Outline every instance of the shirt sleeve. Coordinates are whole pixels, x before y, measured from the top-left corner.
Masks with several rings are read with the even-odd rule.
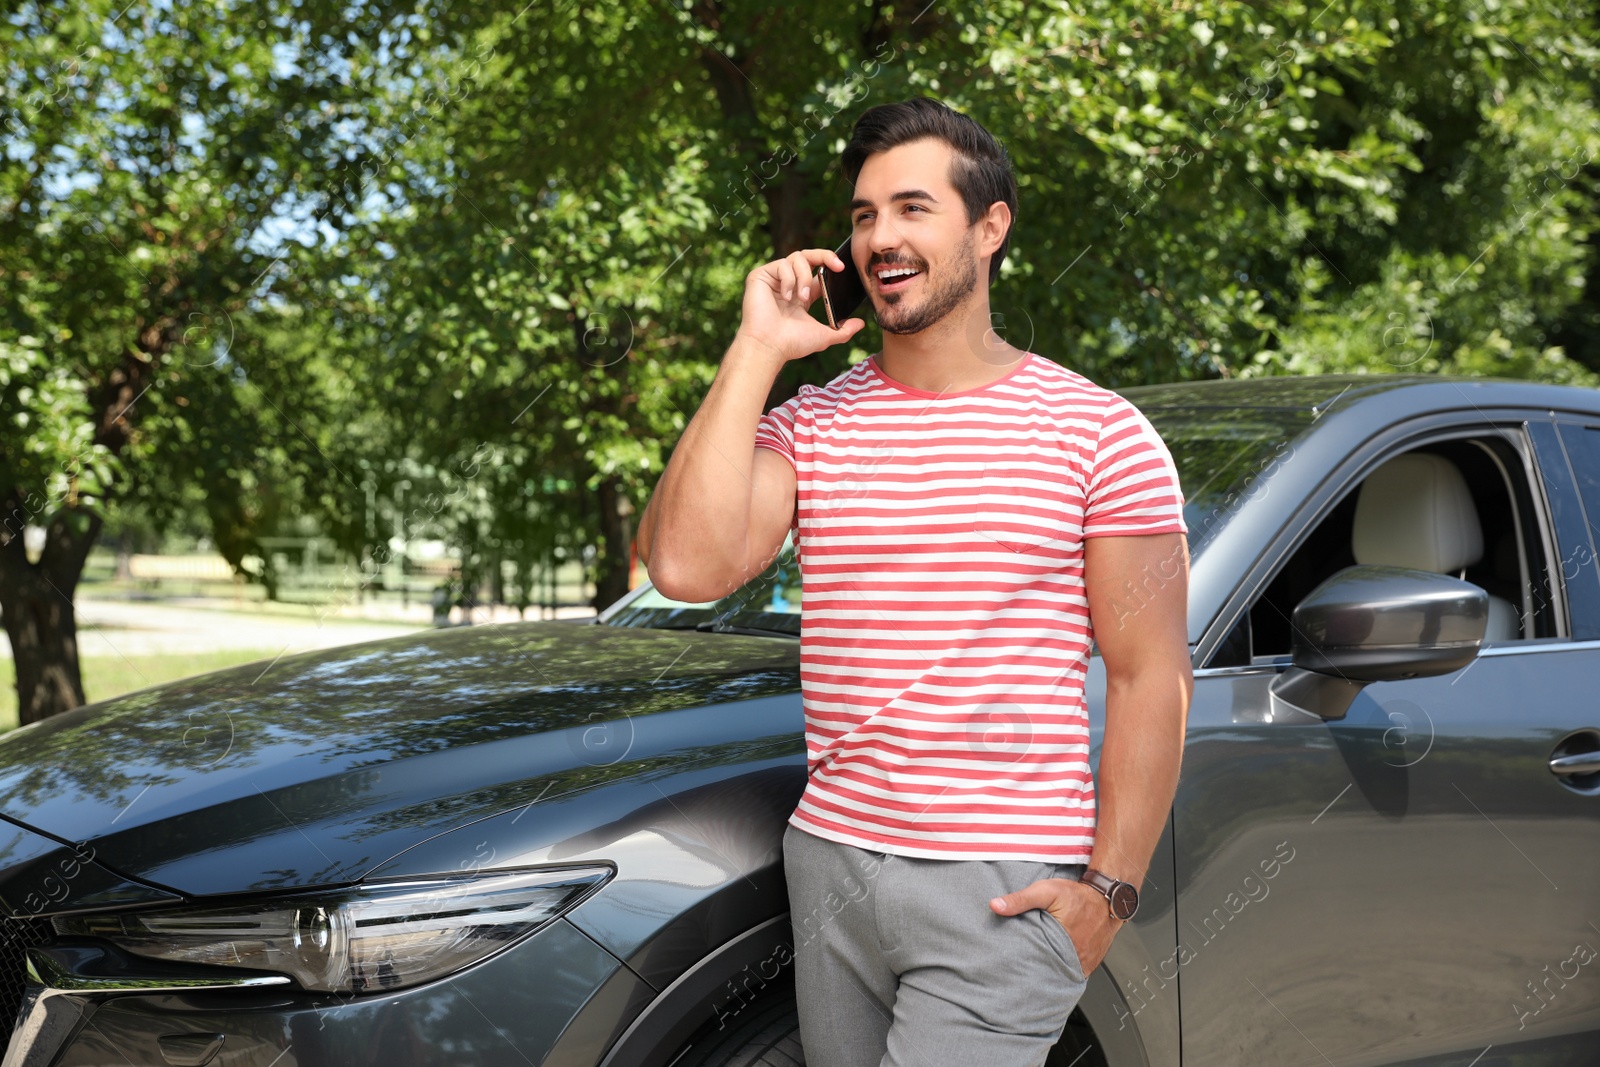
[[[798,394],[761,416],[757,426],[756,447],[766,448],[783,456],[798,473],[798,465],[796,460],[794,428],[796,418],[801,406],[807,399],[806,394],[815,388],[809,384],[801,386]],[[795,535],[799,535],[798,508],[791,519],[790,528]]]
[[[1145,416],[1120,395],[1104,410],[1086,497],[1083,536],[1145,535],[1175,532],[1188,534],[1182,511],[1184,502],[1176,468],[1166,445]]]
[[[777,452],[790,462],[791,467],[797,467],[795,449],[794,426],[797,413],[812,386],[802,385],[798,394],[761,416],[758,424],[755,443],[757,447],[762,447]]]

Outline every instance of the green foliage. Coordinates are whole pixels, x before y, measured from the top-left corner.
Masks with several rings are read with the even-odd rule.
[[[84,496],[103,497],[118,468],[115,458],[94,442],[86,399],[79,383],[65,366],[53,362],[42,339],[27,334],[11,340],[0,340],[0,457],[4,455],[9,479],[30,516],[46,516]]]
[[[290,253],[276,247],[307,196],[342,186],[336,162],[375,93],[361,72],[408,58],[404,46],[386,41],[390,22],[433,18],[422,9],[400,19],[382,4],[305,6],[288,0],[242,0],[186,7],[133,9],[97,0],[91,3],[24,5],[0,23],[0,44],[7,56],[0,170],[0,351],[4,411],[0,491],[43,488],[52,505],[103,511],[111,494],[143,505],[156,522],[199,502],[208,514],[223,552],[237,565],[282,513],[285,500],[314,496],[339,480],[327,448],[346,419],[323,352],[293,332],[305,316],[275,297]],[[338,531],[348,504],[328,508]]]
[[[992,299],[1009,335],[1112,385],[1222,375],[1409,367],[1590,381],[1548,342],[1590,272],[1597,116],[1586,74],[1594,58],[1594,19],[1570,19],[1532,2],[1464,9],[1455,3],[1102,3],[947,3],[919,11],[851,4],[546,6],[472,25],[472,48],[495,50],[490,70],[433,129],[439,135],[417,162],[446,161],[429,189],[412,190],[409,232],[386,231],[400,257],[434,273],[406,272],[407,292],[388,292],[389,264],[374,265],[369,284],[429,315],[439,330],[418,341],[440,374],[446,362],[478,389],[497,390],[488,352],[571,352],[556,318],[625,313],[634,335],[629,375],[655,376],[663,336],[672,357],[715,360],[732,328],[739,278],[758,261],[801,244],[833,244],[845,226],[836,152],[861,107],[926,91],[975,115],[1004,139],[1017,163],[1023,195],[1010,259]],[[693,410],[703,374],[640,389],[667,412]],[[591,394],[584,387],[546,395],[546,401],[579,419]],[[839,369],[825,356],[795,371],[821,381]],[[520,254],[486,255],[496,242]]]

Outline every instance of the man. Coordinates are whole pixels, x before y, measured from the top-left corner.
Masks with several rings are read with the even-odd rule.
[[[1148,422],[1122,397],[993,335],[987,294],[1006,249],[1017,196],[1007,154],[979,124],[929,99],[867,109],[842,156],[851,185],[852,254],[884,333],[882,351],[763,415],[760,408],[782,364],[847,340],[865,324],[855,317],[832,330],[810,316],[816,266],[845,267],[830,250],[805,249],[748,275],[740,330],[641,519],[640,553],[663,594],[695,603],[724,596],[764,569],[795,530],[803,579],[801,666],[809,781],[784,835],[802,1041],[811,1067],[1035,1067],[1042,1062],[1130,911],[1175,794],[1191,683],[1185,625],[1187,558],[1181,496],[1170,455]],[[1092,640],[1098,643],[1107,675],[1106,726],[1095,788],[1082,686]]]

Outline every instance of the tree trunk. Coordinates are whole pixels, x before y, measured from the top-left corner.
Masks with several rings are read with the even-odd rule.
[[[4,498],[5,532],[0,541],[0,606],[14,661],[20,725],[26,725],[84,704],[73,597],[89,551],[101,529],[102,519],[84,509],[64,507],[49,518],[44,549],[37,563],[28,561],[22,530],[30,511],[14,490]]]
[[[634,507],[623,480],[614,474],[603,478],[599,487],[599,519],[604,545],[597,561],[596,591],[594,605],[598,612],[622,597],[629,589]]]
[[[635,509],[626,479],[615,473],[600,474],[596,498],[599,540],[592,568],[595,591],[591,602],[598,613],[629,591],[633,539],[633,517]],[[613,416],[628,424],[637,407],[637,398],[629,392],[631,348],[619,354],[604,348],[592,347],[589,342],[591,334],[586,317],[574,315],[572,320],[577,358],[582,366],[597,378],[613,379],[618,385],[615,389],[595,389],[591,405],[597,415]],[[635,321],[630,308],[623,308],[630,322]]]
[[[13,652],[20,724],[26,725],[84,704],[73,598],[89,552],[103,527],[102,517],[74,500],[39,502],[12,484],[0,486],[0,607]],[[169,312],[140,321],[134,345],[105,379],[90,384],[88,391],[95,426],[94,443],[119,456],[125,451],[137,412],[136,403],[152,385],[155,365],[176,342],[191,303],[187,298],[171,299]],[[46,522],[45,546],[37,563],[28,561],[23,534],[25,524]]]

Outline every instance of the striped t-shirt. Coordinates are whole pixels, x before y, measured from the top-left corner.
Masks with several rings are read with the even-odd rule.
[[[800,660],[809,780],[790,824],[817,836],[880,852],[919,857],[1088,862],[1094,845],[1095,803],[1083,685],[1093,637],[1083,582],[1083,538],[1185,532],[1180,485],[1169,452],[1146,418],[1124,398],[1031,352],[1002,378],[976,390],[938,393],[910,388],[885,376],[872,356],[820,387],[810,385],[760,418],[756,443],[789,458],[797,475],[796,545],[802,579]]]

